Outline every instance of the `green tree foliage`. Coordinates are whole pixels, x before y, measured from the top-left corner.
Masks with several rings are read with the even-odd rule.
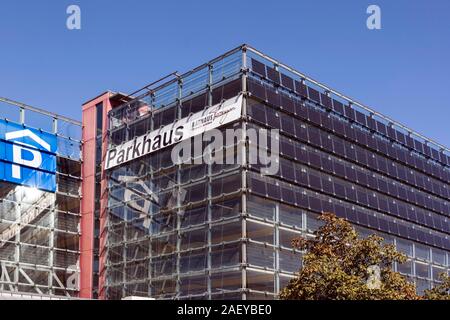
[[[306,252],[303,258],[303,266],[295,279],[291,280],[287,287],[280,294],[280,299],[291,300],[414,300],[421,299],[416,293],[415,285],[407,281],[405,277],[394,271],[392,267],[394,262],[405,263],[406,256],[396,251],[393,245],[383,243],[383,238],[373,235],[365,239],[360,239],[357,233],[350,223],[327,212],[318,218],[326,223],[315,232],[316,237],[312,239],[299,238],[293,241],[293,247]],[[440,294],[440,290],[434,294]]]
[[[440,279],[442,282],[441,284],[434,287],[433,289],[425,291],[424,298],[428,300],[450,300],[450,276],[444,273],[440,275]]]

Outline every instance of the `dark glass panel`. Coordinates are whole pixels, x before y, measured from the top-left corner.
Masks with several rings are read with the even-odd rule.
[[[347,106],[344,106],[345,114],[345,116],[354,121],[356,120],[355,110],[349,106],[345,105]]]
[[[413,140],[410,136],[406,136],[406,140],[407,146],[413,149],[414,149],[414,138]]]
[[[276,185],[272,184],[267,184],[267,192],[269,197],[276,199],[281,199],[280,191],[280,187]]]
[[[367,186],[368,182],[368,178],[366,174],[360,171],[357,171],[357,180],[361,185],[366,186]]]
[[[342,103],[338,101],[333,99],[333,108],[337,113],[344,114],[344,107]]]
[[[262,100],[265,101],[266,101],[266,91],[264,86],[259,82],[253,79],[249,79],[248,82],[248,90],[251,94],[253,96],[257,97]]]
[[[352,141],[355,141],[356,139],[354,127],[349,124],[345,124],[345,136]]]
[[[367,138],[367,144],[369,148],[376,150],[377,148],[377,139],[372,135],[368,135]]]
[[[356,181],[356,170],[350,166],[349,165],[345,167],[346,174],[346,178],[351,181]]]
[[[371,228],[378,229],[379,229],[379,227],[378,218],[372,214],[369,214],[368,217],[368,224]]]
[[[416,230],[412,228],[408,228],[408,238],[412,240],[417,240],[418,237],[417,232]]]
[[[321,181],[320,177],[317,176],[312,174],[309,174],[309,186],[316,190],[317,191],[321,191]]]
[[[388,207],[387,213],[388,211],[391,215],[398,216],[399,216],[399,211],[397,203],[393,200],[389,200],[387,201]]]
[[[326,172],[333,173],[333,162],[330,158],[326,157],[322,157],[321,160],[321,165],[322,167]]]
[[[321,140],[323,149],[326,149],[324,150],[329,151],[333,149],[333,145],[331,137],[329,137],[327,133],[323,132],[321,134]]]
[[[335,181],[334,186],[335,195],[340,198],[344,199],[345,197],[345,187],[340,184],[337,181],[336,183]]]
[[[433,215],[432,217],[431,213],[427,213],[429,214],[425,214],[426,226],[430,227],[434,227]]]
[[[356,121],[359,123],[364,126],[367,126],[366,119],[366,118],[365,114],[364,114],[360,112],[355,110],[356,117]]]
[[[406,138],[404,134],[398,131],[396,133],[396,137],[397,141],[398,141],[402,144],[406,144]]]
[[[344,136],[345,135],[345,131],[343,122],[336,119],[334,119],[332,120],[333,126],[333,131],[340,135]]]
[[[415,149],[420,152],[423,153],[423,145],[420,141],[416,140],[414,140],[414,149]]]
[[[261,124],[266,124],[267,120],[266,119],[266,108],[264,105],[260,104],[253,103],[248,105],[248,113],[250,117],[258,122],[263,123]]]
[[[300,192],[296,192],[296,203],[298,206],[306,209],[309,208],[309,200],[308,196]]]
[[[347,220],[354,223],[358,223],[358,217],[356,211],[349,207],[346,209],[342,208],[343,212],[345,210],[345,212]]]
[[[384,154],[387,154],[387,142],[380,139],[377,139],[377,150]]]
[[[387,220],[383,218],[379,218],[379,226],[381,231],[385,232],[389,232],[389,225]]]
[[[276,84],[280,84],[280,75],[278,71],[275,68],[267,67],[267,77],[271,80],[275,82]]]
[[[390,233],[398,235],[399,234],[398,225],[397,223],[392,220],[388,220],[389,230]]]
[[[250,191],[257,194],[264,196],[267,196],[266,184],[265,182],[260,180],[253,177],[251,177],[250,184]]]
[[[279,129],[280,127],[280,121],[278,113],[273,109],[271,108],[266,108],[267,121],[267,125],[271,128]]]
[[[366,205],[368,204],[368,200],[366,192],[359,190],[357,190],[357,199],[358,203],[362,205]]]
[[[439,151],[435,150],[437,149],[431,148],[430,149],[431,153],[431,157],[437,161],[440,161],[440,158]]]
[[[293,136],[295,136],[295,128],[294,119],[289,116],[282,114],[281,119],[281,127],[284,132]]]
[[[294,90],[294,80],[290,77],[282,73],[281,74],[282,85],[292,90]]]
[[[252,70],[260,75],[264,76],[264,77],[266,76],[265,69],[265,65],[262,63],[254,59],[252,59]]]
[[[333,144],[333,149],[334,153],[341,156],[345,156],[345,151],[343,142],[340,140],[335,140]]]
[[[396,185],[392,183],[388,183],[388,193],[393,196],[396,197],[398,196],[398,190],[397,185]]]
[[[240,78],[237,79],[232,81],[222,86],[213,89],[212,92],[212,104],[214,105],[220,103],[221,101],[229,99],[238,95],[242,89],[241,88],[242,82]]]
[[[368,160],[367,159],[367,154],[365,150],[360,148],[357,148],[357,154],[356,152],[357,161],[362,164],[365,165],[366,165]]]
[[[281,99],[281,105],[282,109],[290,113],[295,113],[295,105],[293,100],[289,97],[286,95],[282,94],[280,95]]]
[[[443,243],[442,238],[438,235],[433,235],[433,239],[434,245],[440,248],[442,247]]]
[[[388,186],[386,181],[380,178],[379,180],[378,178],[378,188],[381,192],[386,193],[388,192]]]
[[[283,159],[281,159],[281,172],[282,176],[284,179],[294,181],[295,179],[295,171],[293,165],[293,164],[291,161]]]
[[[320,131],[320,130],[315,128],[315,127],[310,126],[308,130],[308,134],[309,142],[315,146],[319,147],[321,146]]]
[[[308,185],[308,174],[302,170],[298,167],[297,168],[295,171],[295,179],[300,185],[304,186]]]
[[[237,192],[241,187],[241,175],[239,174],[219,178],[212,181],[211,185],[212,191],[212,196],[215,197],[220,195],[229,194],[235,192]]]
[[[368,203],[370,207],[374,209],[378,209],[378,198],[372,194],[369,194],[368,199]]]
[[[282,186],[281,188],[282,196],[282,200],[286,202],[291,204],[295,204],[296,200],[295,198],[295,194],[292,188],[289,188],[285,186]]]
[[[356,155],[356,149],[352,146],[354,145],[347,144],[345,148],[346,150],[346,155],[347,159],[348,159],[352,161],[356,161],[357,160]]]
[[[308,87],[309,99],[310,99],[316,102],[320,103],[320,96],[318,91],[310,87]]]
[[[390,138],[394,140],[396,140],[396,131],[393,127],[389,126],[387,128],[387,133]]]
[[[302,119],[307,119],[307,109],[303,102],[295,101],[295,112],[297,116],[298,116]]]
[[[425,154],[429,157],[431,157],[431,148],[426,144],[423,145],[423,150]]]
[[[387,129],[386,125],[378,121],[377,122],[377,131],[382,134],[385,135],[387,135]]]
[[[366,133],[356,129],[356,141],[361,144],[364,145],[368,144],[367,143],[367,137]]]
[[[345,167],[341,163],[335,162],[333,163],[334,169],[334,173],[339,176],[341,177],[345,177]]]
[[[315,212],[322,213],[322,204],[321,200],[313,196],[309,196],[309,201],[310,209]]]
[[[356,190],[351,187],[353,186],[348,186],[344,189],[346,189],[346,198],[351,201],[356,202]]]
[[[333,183],[326,178],[322,178],[322,187],[324,192],[328,194],[333,194]]]
[[[307,97],[307,89],[306,85],[298,81],[295,81],[295,91],[300,95],[303,97]]]
[[[376,120],[370,117],[367,118],[367,123],[369,128],[375,131],[377,130],[377,126],[375,125],[377,124]]]
[[[407,238],[409,233],[408,232],[408,227],[406,227],[406,226],[402,224],[398,224],[399,235],[403,237]]]
[[[296,138],[302,141],[308,142],[308,132],[307,127],[300,122],[299,121],[295,121]]]
[[[308,108],[308,119],[312,122],[317,125],[320,125],[320,112],[312,108]]]
[[[422,210],[418,211],[415,211],[414,209],[414,211],[416,215],[416,221],[419,223],[424,225],[426,222],[425,215],[423,211]],[[409,210],[412,210],[412,208],[411,206]]]
[[[322,105],[324,105],[327,109],[331,109],[332,107],[332,101],[330,97],[322,93],[321,92],[321,97]]]
[[[368,217],[366,213],[361,211],[356,210],[357,216],[358,218],[358,222],[364,226],[368,226]]]
[[[269,104],[273,106],[278,107],[281,105],[279,93],[275,91],[276,90],[272,87],[266,87],[267,100]]]
[[[291,140],[283,139],[282,138],[281,145],[281,150],[282,154],[291,158],[295,158],[296,154],[295,153],[295,148],[293,143]]]

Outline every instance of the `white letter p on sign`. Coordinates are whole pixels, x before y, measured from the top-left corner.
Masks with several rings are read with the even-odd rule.
[[[28,166],[34,168],[39,168],[42,163],[42,156],[40,152],[36,150],[19,145],[13,145],[13,162],[17,164],[12,164],[12,177],[16,179],[21,179],[20,165]],[[34,157],[30,160],[23,159],[23,151],[30,152]]]

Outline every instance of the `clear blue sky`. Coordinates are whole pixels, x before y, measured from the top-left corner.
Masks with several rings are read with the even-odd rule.
[[[158,1],[130,0],[125,1],[85,0],[81,1],[49,0],[30,1],[16,0],[1,0],[0,5],[0,96],[4,96],[75,118],[81,118],[80,107],[82,103],[108,89],[129,93],[162,76],[176,70],[184,72],[242,43],[247,43],[416,130],[450,147],[449,121],[450,117],[450,1],[446,0],[383,0],[331,1],[319,0],[225,1],[203,0]],[[80,5],[82,12],[82,31],[70,31],[66,29],[66,8],[71,4]],[[382,11],[382,31],[369,31],[366,27],[366,10],[369,4],[378,4]]]

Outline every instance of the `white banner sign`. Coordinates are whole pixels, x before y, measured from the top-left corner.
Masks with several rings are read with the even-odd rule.
[[[237,120],[241,117],[242,107],[242,94],[219,104],[211,107],[175,122],[174,124],[168,125],[156,130],[115,147],[108,150],[106,157],[105,170],[107,170],[157,151],[161,149],[191,138],[212,129],[214,129]]]

